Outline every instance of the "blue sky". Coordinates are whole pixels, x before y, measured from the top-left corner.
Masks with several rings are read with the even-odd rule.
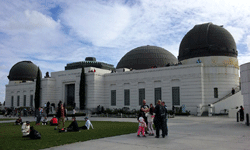
[[[95,56],[98,61],[113,64],[115,67],[123,55],[134,48],[145,45],[153,45],[165,48],[177,57],[180,43],[185,34],[197,24],[211,22],[217,25],[223,25],[233,36],[237,44],[239,64],[249,62],[250,58],[250,2],[241,0],[236,1],[230,0],[180,0],[176,1],[172,0],[159,0],[155,1],[149,0],[77,0],[70,1],[62,0],[41,0],[37,1],[33,0],[22,0],[18,1],[10,0],[2,0],[0,3],[0,102],[4,103],[5,95],[5,85],[9,83],[7,77],[12,66],[20,61],[29,60],[40,67],[44,76],[46,72],[62,71],[68,62],[84,61],[85,57]]]

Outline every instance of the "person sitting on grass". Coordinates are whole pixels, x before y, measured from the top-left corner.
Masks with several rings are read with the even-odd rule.
[[[50,126],[57,126],[58,125],[58,121],[55,115],[54,115],[52,119],[50,121]]]
[[[48,122],[47,117],[44,117],[43,122],[42,120],[42,125],[47,125],[47,120]]]
[[[94,129],[92,124],[88,118],[89,117],[86,117],[84,118],[86,122],[85,125],[80,128],[81,129],[86,130],[87,129],[88,131],[91,125],[92,129]]]
[[[21,127],[23,135],[23,137],[29,137],[30,131],[30,122],[28,121],[25,122],[27,123],[23,123],[22,127]]]
[[[66,131],[70,132],[73,131],[79,131],[78,124],[75,117],[72,117],[72,121],[70,125],[69,126]]]
[[[41,139],[41,134],[36,130],[35,130],[33,126],[31,127],[30,128],[30,136],[29,134],[30,139]]]
[[[21,117],[18,117],[20,118],[16,119],[15,124],[16,125],[22,125],[23,123]]]

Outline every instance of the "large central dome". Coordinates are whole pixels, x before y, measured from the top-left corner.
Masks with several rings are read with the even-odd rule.
[[[237,57],[238,52],[237,51],[236,44],[233,37],[232,36],[228,31],[221,26],[215,25],[211,23],[207,23],[203,24],[195,25],[184,37],[181,42],[179,49],[179,53],[178,60],[181,61],[185,59],[194,58],[194,57],[215,56],[226,56]]]
[[[178,63],[178,61],[174,55],[166,50],[160,47],[155,46],[151,46],[147,45],[148,46],[144,46],[138,47],[130,51],[122,57],[122,58],[119,62],[116,68],[123,68],[142,69],[147,69],[152,67],[153,66],[162,67],[168,64],[168,63],[173,64]]]

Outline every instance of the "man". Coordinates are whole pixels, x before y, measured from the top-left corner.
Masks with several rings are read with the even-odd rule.
[[[58,119],[59,117],[58,122],[58,126],[59,132],[62,132],[60,130],[64,130],[64,126],[65,120],[64,121],[65,115],[65,107],[64,109],[62,102],[58,110],[58,116],[59,114]],[[61,122],[63,126],[62,127],[61,129],[60,126]]]
[[[29,137],[30,131],[30,122],[28,121],[25,122],[27,123],[23,123],[22,127],[21,127],[23,135],[23,137]]]
[[[85,122],[86,120],[85,126],[82,126],[81,129],[86,130],[87,129],[88,131],[91,125],[92,129],[94,129],[92,124],[88,118],[89,117],[85,117]]]
[[[67,127],[67,131],[70,131],[68,132],[73,131],[79,131],[78,124],[75,117],[72,117],[72,121],[68,128]]]
[[[157,105],[156,105],[154,113],[155,113],[155,117],[154,122],[156,129],[156,134],[155,138],[159,138],[159,130],[162,129],[162,137],[165,138],[165,134],[163,133],[166,133],[165,130],[164,118],[166,118],[165,113],[165,109],[161,104],[161,100],[158,100]]]
[[[164,120],[163,119],[165,126],[165,134],[167,137],[168,133],[168,128],[167,124],[168,118],[167,110],[167,106],[166,106],[164,101],[162,101],[162,105],[165,109],[165,116],[166,116]]]
[[[148,126],[148,123],[147,118],[145,114],[148,112],[149,112],[150,109],[148,108],[150,108],[147,104],[146,106],[146,101],[144,98],[143,102],[143,106],[142,104],[140,111],[143,115],[142,117],[143,117],[145,121],[147,126]],[[149,134],[147,133],[149,132],[145,131],[146,134]]]

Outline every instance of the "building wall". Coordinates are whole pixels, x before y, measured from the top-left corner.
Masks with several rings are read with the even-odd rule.
[[[250,63],[247,63],[240,66],[241,83],[241,92],[243,96],[243,104],[245,115],[246,113],[250,114]]]
[[[186,110],[190,110],[192,113],[196,113],[196,106],[201,103],[203,99],[202,93],[202,64],[193,64],[187,65],[174,66],[158,68],[141,70],[137,70],[122,72],[107,74],[105,74],[105,89],[106,97],[108,98],[106,104],[111,108],[117,108],[128,107],[131,109],[140,109],[139,100],[139,88],[145,87],[145,98],[148,104],[152,103],[155,104],[154,91],[155,88],[161,87],[162,100],[165,101],[169,108],[172,109],[172,87],[176,86],[180,87],[180,106],[186,105]],[[130,105],[125,107],[124,103],[124,89],[130,89]],[[116,89],[116,106],[111,106],[111,90]]]
[[[219,100],[224,97],[231,92],[232,88],[235,88],[239,86],[239,69],[238,62],[237,58],[233,57],[221,56],[210,56],[208,57],[201,57],[193,58],[185,60],[182,61],[182,64],[192,64],[196,63],[197,60],[200,59],[203,65],[203,71],[204,101],[204,105],[207,105],[215,102]],[[214,88],[218,88],[218,98],[214,98]]]
[[[19,82],[14,82],[10,81],[8,85],[6,85],[6,94],[5,103],[5,107],[11,107],[11,101],[12,95],[14,98],[14,103],[13,107],[23,107],[24,101],[24,95],[26,95],[26,107],[29,107],[30,105],[30,95],[33,95],[33,107],[34,105],[35,86],[35,82],[23,82],[25,83]],[[19,95],[20,99],[19,106],[17,106],[17,98]]]

